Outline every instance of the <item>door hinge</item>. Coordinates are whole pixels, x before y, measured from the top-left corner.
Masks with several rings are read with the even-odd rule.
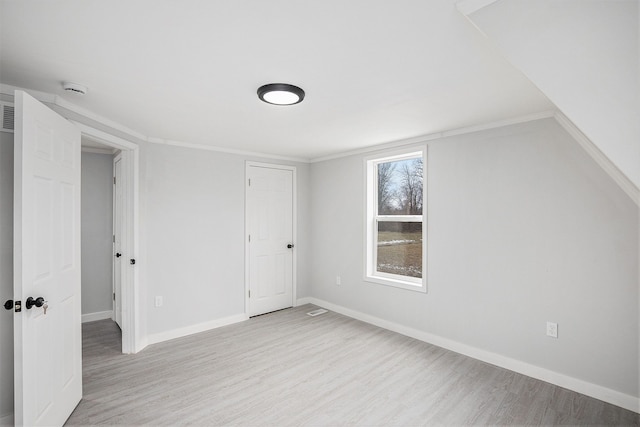
[[[251,242],[251,236],[249,233],[248,237],[248,241]]]
[[[248,185],[250,188],[251,184],[251,179],[248,179]]]
[[[248,294],[249,299],[251,296],[251,292],[249,289]]]
[[[113,301],[115,301],[116,297],[115,291],[113,294]]]
[[[115,239],[115,235],[113,235],[113,242],[114,244],[116,240]]]
[[[115,186],[116,182],[116,177],[113,177],[113,183]]]

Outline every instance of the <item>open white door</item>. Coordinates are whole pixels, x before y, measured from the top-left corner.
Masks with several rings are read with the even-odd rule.
[[[268,167],[249,164],[247,168],[248,183],[246,205],[249,254],[249,294],[248,315],[253,316],[293,306],[293,170],[289,168]]]
[[[21,312],[16,312],[14,324],[15,418],[16,425],[35,426],[62,426],[82,397],[80,266],[80,204],[81,154],[80,131],[67,121],[24,92],[15,91],[14,246],[14,298],[21,303]],[[48,305],[28,307],[28,297],[34,298],[43,297]]]
[[[122,330],[122,307],[121,303],[122,287],[122,236],[123,212],[122,169],[122,155],[120,154],[114,158],[113,169],[114,182],[113,191],[113,251],[114,255],[113,268],[113,319]]]

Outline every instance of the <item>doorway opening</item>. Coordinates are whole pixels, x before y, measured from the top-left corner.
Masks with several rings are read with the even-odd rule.
[[[112,274],[111,293],[112,305],[110,318],[117,322],[122,332],[122,353],[128,354],[137,352],[144,346],[141,342],[138,327],[137,303],[138,299],[138,274],[136,266],[136,258],[138,251],[138,184],[139,150],[138,145],[129,141],[80,123],[72,121],[81,131],[83,141],[88,141],[92,144],[113,152],[110,182],[117,173],[112,195],[113,210],[111,226],[111,240]]]
[[[116,320],[117,302],[120,298],[120,291],[116,299],[115,284],[121,274],[119,266],[119,258],[115,258],[116,249],[116,219],[116,208],[115,183],[113,174],[115,158],[119,156],[119,151],[82,137],[81,169],[81,303],[82,323],[107,320]]]

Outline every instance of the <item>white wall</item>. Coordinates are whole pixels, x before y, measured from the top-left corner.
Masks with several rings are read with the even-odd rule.
[[[13,134],[0,132],[0,304],[4,304],[6,300],[13,299],[13,169]],[[0,357],[0,421],[3,417],[13,413],[13,311],[7,311],[2,307],[0,311]]]
[[[629,395],[638,397],[638,251],[638,208],[552,118],[540,121],[434,141],[428,144],[428,294],[365,282],[363,260],[364,183],[363,156],[358,155],[317,163],[311,166],[312,248],[311,280],[313,296],[340,306],[473,347],[502,355]],[[546,321],[559,323],[559,339],[545,337]],[[342,286],[335,286],[335,275],[342,276]]]
[[[470,15],[472,22],[491,39],[510,62],[521,71],[618,166],[636,186],[640,188],[640,79],[639,2],[635,0],[535,0],[537,1],[496,2]]]
[[[82,152],[82,222],[81,226],[82,238],[82,315],[112,310],[112,267],[113,251],[112,247],[113,219],[113,185],[112,181],[113,173],[113,156],[108,154],[102,154]]]
[[[142,315],[146,323],[146,331],[152,342],[176,330],[244,314],[244,268],[245,234],[244,230],[245,160],[254,160],[275,163],[282,163],[232,154],[155,144],[142,144],[141,149],[140,205],[141,249],[138,264],[143,288]],[[308,164],[296,164],[298,177],[298,208],[299,216],[297,249],[298,265],[298,296],[307,296],[309,292],[307,263],[309,246],[308,230]],[[163,296],[163,307],[154,307],[154,296]]]

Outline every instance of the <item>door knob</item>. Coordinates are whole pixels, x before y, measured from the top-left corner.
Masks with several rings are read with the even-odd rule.
[[[115,256],[116,257],[118,258],[122,256],[122,254],[120,253],[116,253]]]
[[[9,299],[11,300],[7,300],[4,304],[4,308],[7,310],[11,310],[12,309],[14,304],[13,300]]]
[[[287,244],[287,248],[291,249],[295,246],[293,244]]]
[[[38,307],[42,307],[46,302],[43,297],[38,297],[35,299],[31,297],[28,297],[26,301],[26,309],[30,309],[34,306]]]

